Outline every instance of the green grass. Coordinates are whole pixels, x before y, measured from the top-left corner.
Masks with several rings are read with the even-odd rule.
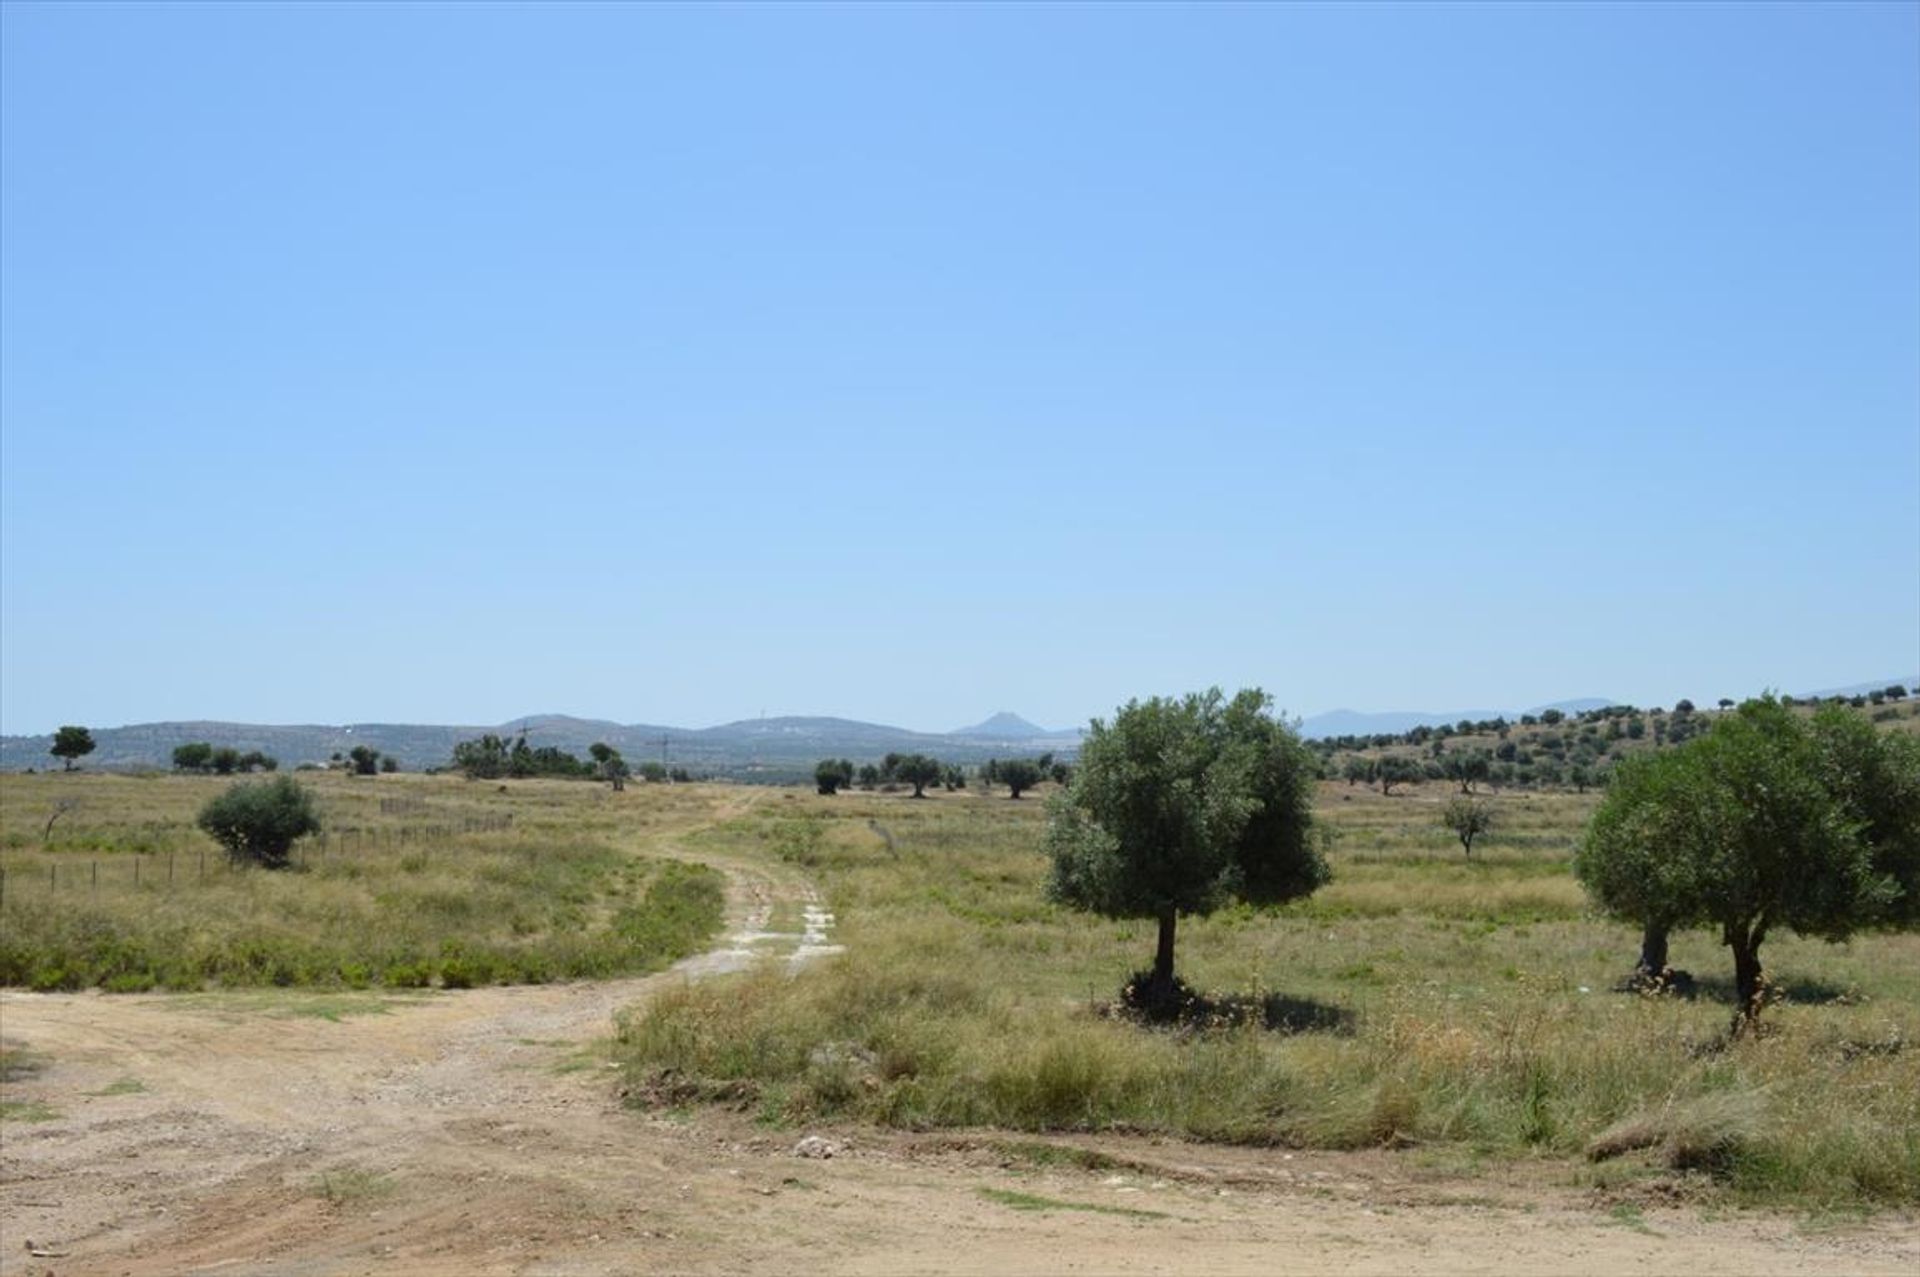
[[[321,1173],[315,1181],[314,1192],[330,1204],[338,1207],[378,1200],[391,1195],[395,1188],[394,1182],[388,1177],[364,1169],[344,1168]]]
[[[12,1082],[38,1073],[47,1066],[48,1061],[45,1056],[18,1045],[0,1044],[0,1083]]]
[[[99,1090],[85,1093],[90,1098],[100,1098],[145,1093],[149,1089],[140,1079],[129,1076],[118,1079]]]
[[[1323,785],[1318,807],[1331,828],[1335,881],[1314,899],[1272,912],[1238,907],[1180,925],[1181,974],[1204,993],[1279,1002],[1314,1031],[1151,1031],[1100,1014],[1124,978],[1152,956],[1152,925],[1065,912],[1043,900],[1042,804],[944,797],[924,804],[855,795],[784,803],[778,822],[751,813],[697,839],[717,853],[780,856],[803,844],[850,952],[792,977],[774,969],[667,991],[622,1019],[617,1049],[637,1098],[747,1100],[771,1124],[847,1118],[912,1129],[982,1127],[1033,1133],[1131,1131],[1253,1144],[1332,1148],[1409,1145],[1471,1159],[1563,1157],[1597,1183],[1678,1174],[1732,1201],[1789,1202],[1809,1210],[1920,1203],[1920,1046],[1920,948],[1920,937],[1878,935],[1835,946],[1783,936],[1768,942],[1765,959],[1791,1000],[1768,1011],[1769,1035],[1716,1050],[1727,1016],[1724,951],[1705,933],[1676,936],[1674,960],[1701,976],[1708,993],[1696,1003],[1609,993],[1633,962],[1636,935],[1588,914],[1566,865],[1592,797],[1503,794],[1504,829],[1468,862],[1430,827],[1439,787],[1386,798]],[[1659,1127],[1650,1140],[1601,1163],[1584,1160],[1595,1137],[1640,1120]],[[892,858],[866,828],[868,818],[888,824],[903,850]],[[1752,1097],[1749,1109],[1721,1105],[1726,1095]]]
[[[43,1102],[35,1100],[22,1101],[0,1100],[0,1121],[32,1123],[57,1120],[61,1115],[58,1111]]]
[[[97,986],[113,993],[217,987],[448,988],[615,976],[653,970],[700,947],[721,922],[722,879],[710,869],[640,856],[629,849],[659,828],[686,819],[712,799],[656,787],[619,795],[584,783],[522,782],[508,794],[448,778],[311,778],[332,831],[326,844],[302,843],[292,870],[234,868],[191,824],[197,805],[223,786],[198,777],[0,776],[0,867],[6,871],[5,903],[0,905],[0,983],[50,991]],[[85,819],[40,845],[45,812],[77,795]],[[380,799],[395,793],[417,798],[404,817],[381,815]]]
[[[1085,1212],[1116,1216],[1149,1219],[1164,1219],[1169,1217],[1165,1212],[1067,1201],[1019,1191],[982,1187],[977,1190],[981,1198],[1016,1210],[1041,1212],[1052,1211]]]

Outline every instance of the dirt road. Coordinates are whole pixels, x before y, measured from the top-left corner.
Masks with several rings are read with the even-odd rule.
[[[1422,1171],[1416,1157],[1235,1150],[1109,1137],[1057,1142],[1101,1153],[1098,1170],[1035,1153],[1029,1141],[986,1134],[956,1139],[827,1130],[799,1156],[801,1132],[760,1130],[744,1115],[642,1115],[622,1108],[600,1042],[616,1012],[664,983],[723,972],[770,953],[779,961],[832,952],[831,923],[802,879],[763,865],[730,864],[730,936],[712,952],[649,979],[396,997],[273,993],[192,997],[0,994],[0,1034],[42,1057],[44,1068],[7,1088],[10,1101],[41,1106],[44,1120],[6,1122],[0,1142],[0,1274],[600,1274],[650,1272],[1014,1273],[1018,1272],[1893,1273],[1920,1272],[1920,1223],[1892,1218],[1845,1230],[1807,1231],[1772,1215],[1707,1220],[1691,1209],[1610,1210],[1570,1187],[1555,1166],[1463,1179]],[[773,917],[806,917],[804,932],[770,932]]]

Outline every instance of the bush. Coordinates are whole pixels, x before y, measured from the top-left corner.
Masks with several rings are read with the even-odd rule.
[[[322,828],[310,794],[290,778],[283,776],[269,782],[236,784],[203,806],[196,823],[225,849],[234,861],[254,863],[269,868],[285,868],[293,842]]]

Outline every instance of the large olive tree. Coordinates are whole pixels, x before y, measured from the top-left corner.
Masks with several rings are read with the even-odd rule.
[[[1709,733],[1680,748],[1622,760],[1575,856],[1575,871],[1599,904],[1614,915],[1642,925],[1663,962],[1666,931],[1687,926],[1716,927],[1734,959],[1738,1029],[1759,1014],[1763,982],[1759,948],[1768,934],[1782,928],[1835,940],[1894,919],[1904,907],[1900,878],[1875,864],[1876,840],[1862,816],[1863,801],[1842,791],[1842,769],[1830,744],[1786,707],[1771,697],[1751,701],[1719,719]],[[1877,766],[1884,757],[1874,744],[1867,752]],[[1863,761],[1844,774],[1867,777]],[[1887,754],[1896,775],[1904,764]]]
[[[1052,862],[1049,893],[1056,901],[1111,917],[1154,919],[1160,932],[1144,1003],[1162,1004],[1173,996],[1175,935],[1179,915],[1205,915],[1231,899],[1273,904],[1309,894],[1328,879],[1328,871],[1310,836],[1313,759],[1291,729],[1271,716],[1269,698],[1257,689],[1242,691],[1228,702],[1217,688],[1201,695],[1130,702],[1109,722],[1092,721],[1069,786],[1053,799],[1047,842]]]

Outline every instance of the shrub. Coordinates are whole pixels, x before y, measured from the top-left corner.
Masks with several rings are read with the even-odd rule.
[[[310,794],[289,777],[281,776],[269,782],[236,784],[207,803],[199,813],[197,824],[238,862],[250,862],[269,868],[285,867],[292,844],[299,838],[319,831],[321,825]]]

